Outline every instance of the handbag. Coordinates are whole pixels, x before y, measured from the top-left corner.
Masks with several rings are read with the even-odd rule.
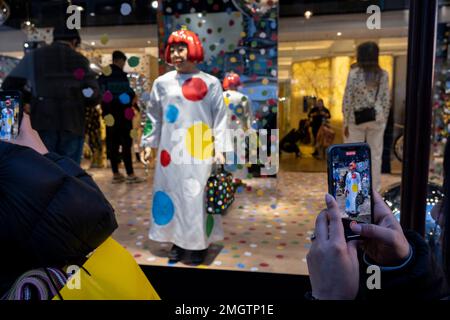
[[[207,181],[206,188],[206,210],[208,214],[224,214],[234,201],[234,196],[235,190],[233,183],[233,175],[225,170],[223,165],[220,165],[216,172],[213,172]]]
[[[354,111],[355,123],[357,125],[358,125],[376,120],[376,116],[375,103],[377,99],[379,91],[380,83],[380,77],[381,79],[380,75],[378,78],[378,82],[377,89],[375,97],[374,102],[365,107],[362,108],[358,110]]]

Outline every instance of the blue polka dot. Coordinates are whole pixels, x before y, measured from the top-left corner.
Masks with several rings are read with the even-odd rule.
[[[225,43],[225,39],[223,38],[221,38],[219,42],[221,43],[219,44],[224,44]]]
[[[234,104],[233,103],[229,103],[229,108],[230,110],[234,110],[235,108]]]
[[[240,185],[237,189],[237,193],[242,193],[244,190],[245,189],[241,186]]]
[[[272,29],[276,29],[277,27],[277,23],[273,21],[272,23],[271,21],[271,25],[270,25]]]
[[[176,106],[172,105],[169,105],[166,112],[166,118],[167,122],[172,123],[176,122],[177,119],[179,114],[179,110]]]
[[[228,251],[230,250],[224,249],[221,251],[222,254],[226,254],[230,252]]]
[[[124,93],[122,93],[119,97],[120,102],[125,105],[130,103],[131,99],[130,101],[130,96],[128,94]]]
[[[241,268],[245,268],[245,265],[241,263],[237,264],[237,267],[243,269]]]
[[[227,14],[230,15],[231,15],[233,11],[231,7],[228,7],[226,10]]]
[[[159,191],[154,194],[152,212],[153,218],[156,224],[161,225],[166,225],[173,219],[174,213],[174,205],[172,201],[168,195],[161,191]]]

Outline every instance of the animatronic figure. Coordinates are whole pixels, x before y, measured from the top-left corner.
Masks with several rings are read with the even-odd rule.
[[[367,174],[366,172],[363,176],[362,181],[362,190],[364,197],[368,197],[369,193],[370,186],[370,182]]]
[[[223,89],[226,90],[223,94],[226,107],[227,107],[228,123],[229,128],[233,130],[242,130],[242,132],[235,132],[236,136],[239,135],[238,140],[242,140],[242,145],[234,148],[241,147],[240,153],[236,150],[228,155],[227,156],[227,163],[230,164],[230,158],[233,162],[232,165],[228,165],[226,169],[232,172],[234,177],[239,179],[243,179],[247,177],[248,171],[245,165],[246,160],[245,143],[245,132],[251,128],[252,115],[251,107],[251,103],[248,97],[237,90],[241,83],[239,75],[233,72],[229,72],[225,77],[223,81]]]
[[[350,215],[356,215],[359,213],[358,210],[356,200],[358,194],[361,190],[361,179],[360,175],[356,170],[356,162],[351,162],[349,166],[350,171],[347,173],[345,185],[345,193],[346,197],[345,208],[346,213]]]
[[[197,69],[196,64],[202,61],[204,57],[202,45],[196,34],[185,29],[174,32],[170,35],[165,53],[166,62],[174,66],[176,70],[167,73],[157,78],[154,82],[147,108],[147,116],[154,126],[149,134],[143,136],[142,145],[146,147],[145,159],[153,152],[148,148],[157,148],[158,161],[155,169],[152,210],[152,223],[149,233],[149,238],[156,241],[174,243],[168,257],[170,262],[179,262],[189,250],[191,263],[196,264],[203,262],[210,244],[223,239],[223,232],[220,215],[208,214],[205,209],[205,187],[212,170],[213,149],[215,151],[214,162],[223,164],[225,159],[222,153],[230,150],[231,143],[226,140],[227,116],[221,84],[218,79]],[[211,129],[214,136],[214,149],[212,144]],[[185,157],[178,159],[181,152]]]

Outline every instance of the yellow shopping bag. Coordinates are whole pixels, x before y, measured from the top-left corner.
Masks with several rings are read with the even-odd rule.
[[[145,275],[129,252],[112,238],[108,238],[105,242],[96,249],[92,255],[76,273],[60,292],[61,297],[65,300],[160,300],[160,298]],[[55,296],[52,300],[60,300],[59,296]],[[83,268],[90,272],[88,274]]]

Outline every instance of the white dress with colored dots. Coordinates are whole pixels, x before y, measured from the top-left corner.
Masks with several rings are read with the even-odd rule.
[[[223,93],[225,104],[227,108],[227,111],[229,127],[234,130],[242,130],[241,137],[242,139],[245,133],[251,126],[252,117],[250,101],[247,96],[235,90],[228,90]],[[230,163],[226,166],[226,170],[232,173],[234,178],[243,179],[247,178],[248,172],[245,162],[245,152],[238,152],[235,149],[234,154],[227,155],[227,159],[234,159],[234,163]]]
[[[153,123],[153,131],[148,135],[143,137],[142,145],[146,147],[158,148],[157,164],[155,170],[152,209],[152,223],[149,233],[149,239],[161,242],[170,242],[188,250],[204,250],[213,242],[223,240],[223,232],[220,215],[211,215],[206,213],[205,187],[212,170],[212,150],[223,152],[229,151],[231,147],[225,132],[227,128],[227,115],[221,85],[217,78],[202,72],[186,74],[171,71],[155,80],[147,107],[147,115]],[[206,129],[214,130],[214,145]]]

